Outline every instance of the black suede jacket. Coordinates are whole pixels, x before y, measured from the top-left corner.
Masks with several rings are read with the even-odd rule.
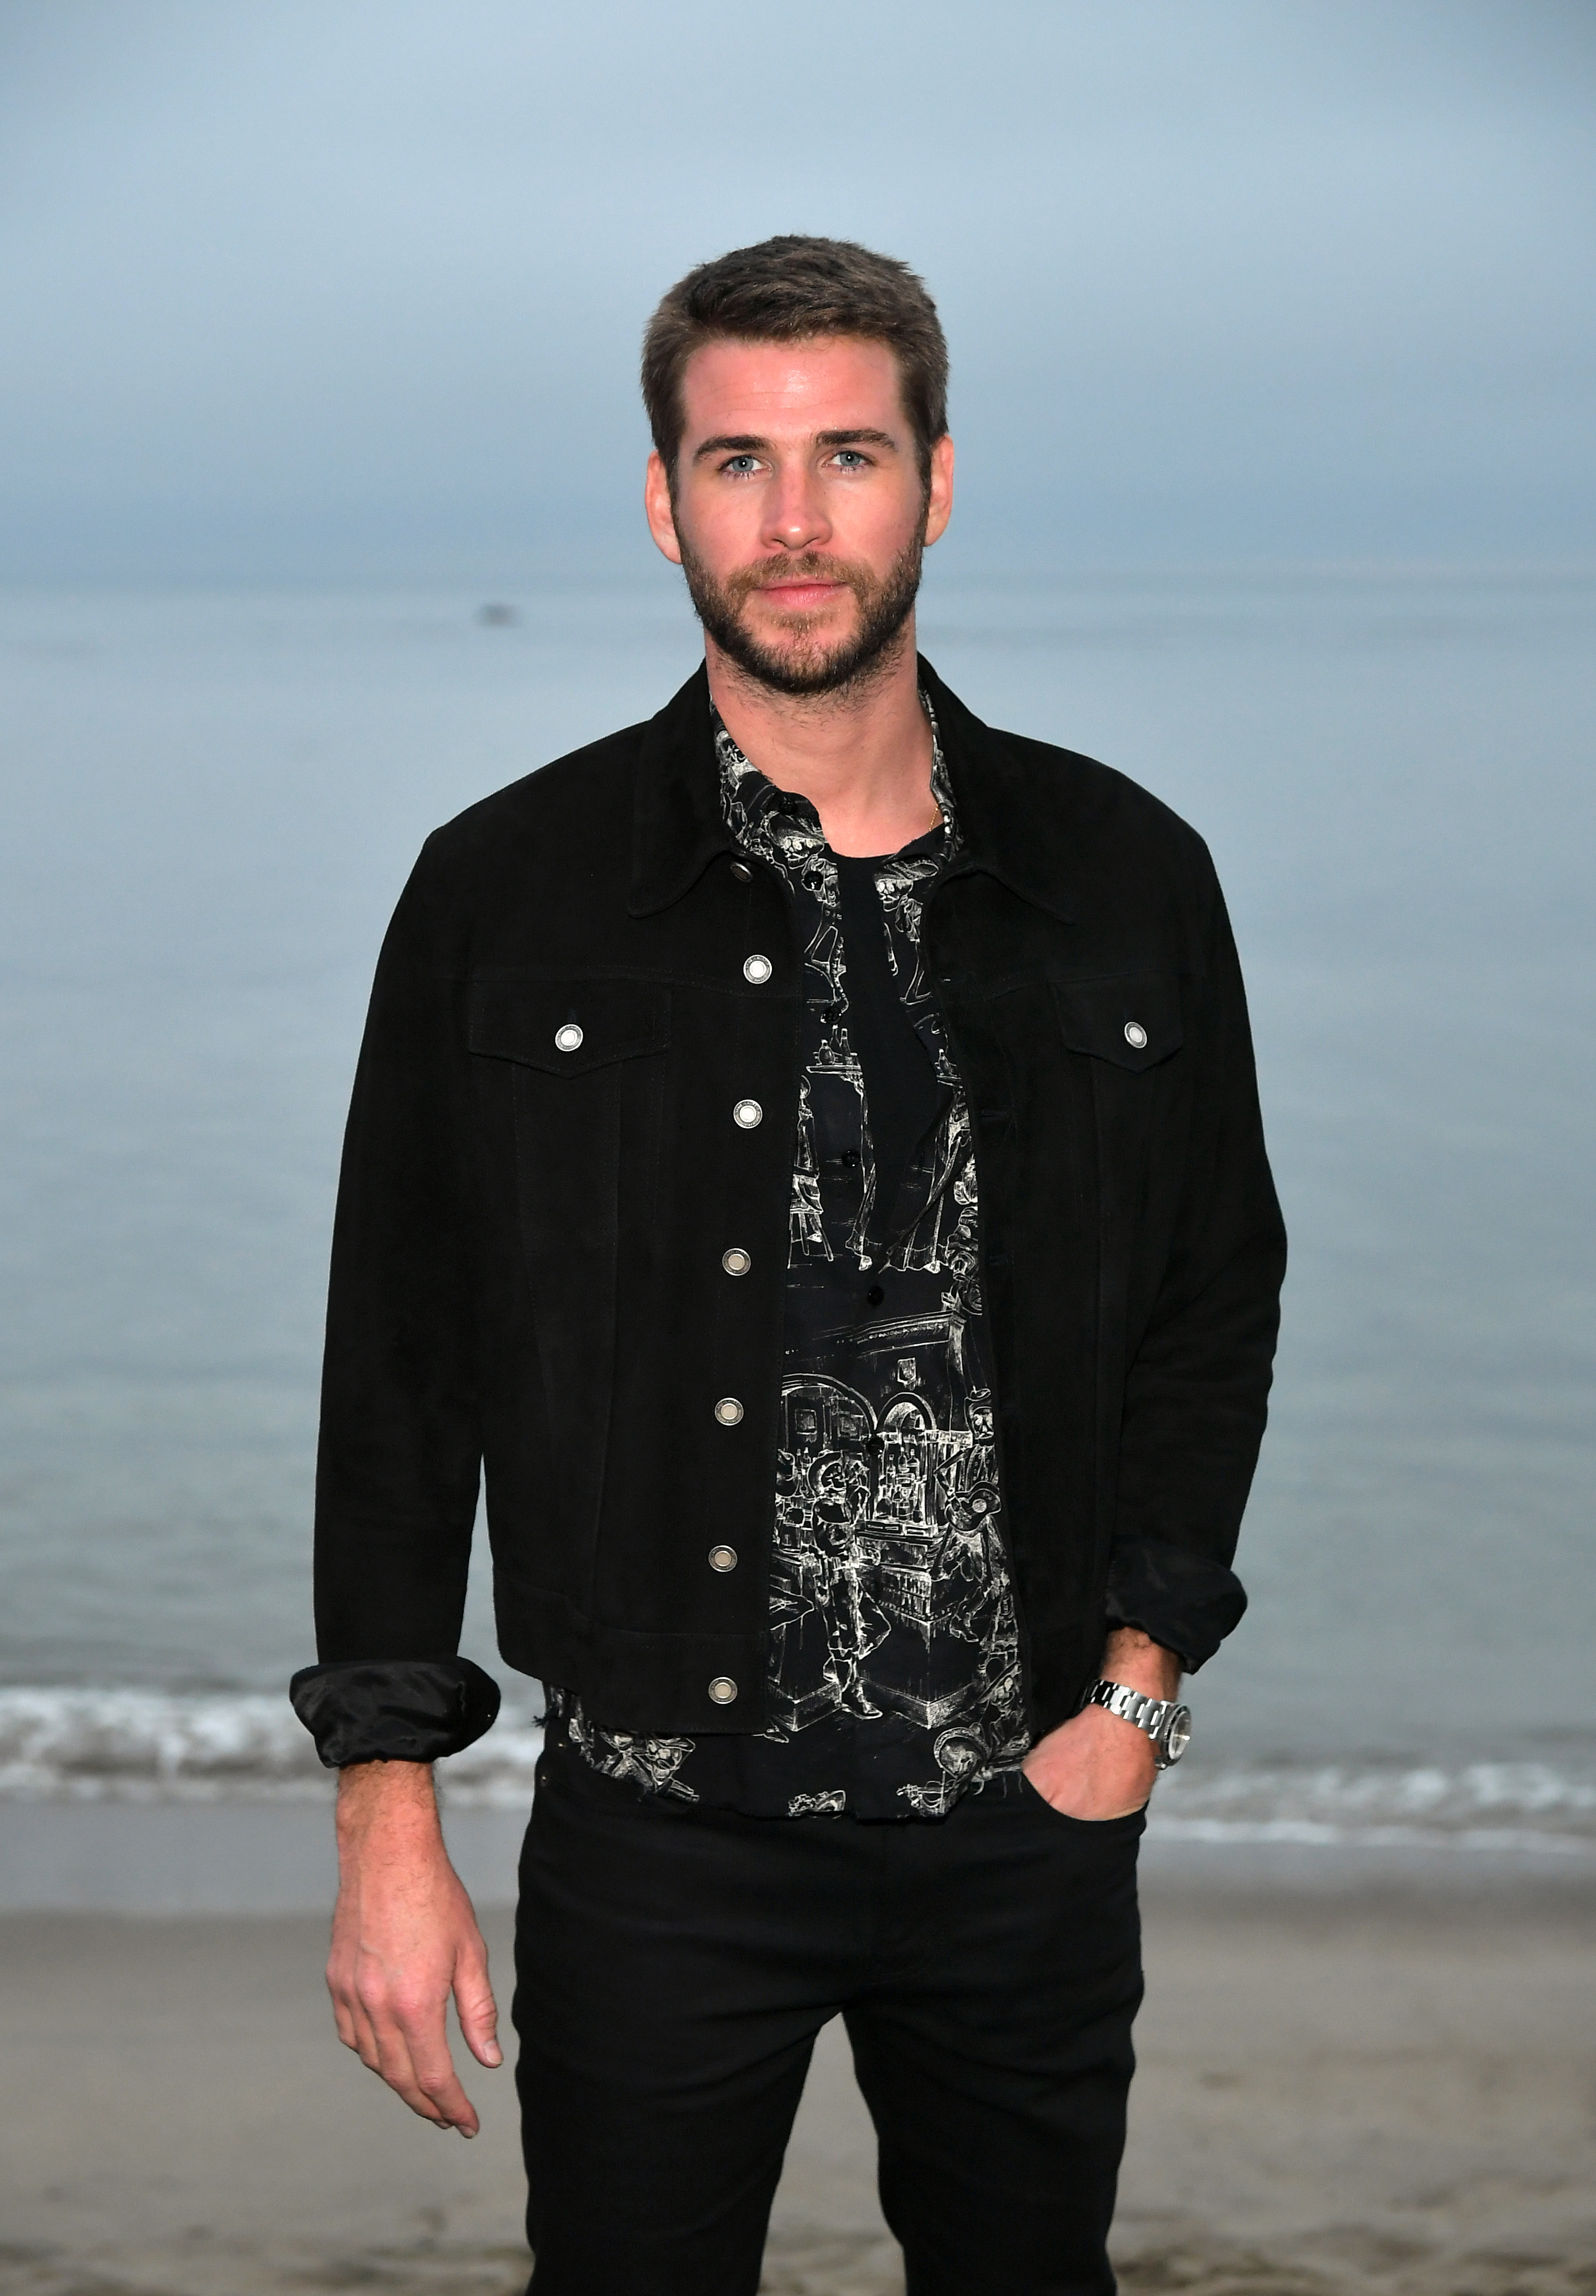
[[[511,1666],[577,1692],[593,1720],[640,1733],[750,1732],[762,1726],[791,1156],[799,1076],[799,957],[786,892],[773,871],[737,854],[723,820],[703,671],[655,718],[554,763],[473,808],[429,839],[385,939],[355,1090],[335,1231],[318,1481],[315,1695],[324,1713],[360,1685],[450,1682],[471,1702],[455,1653],[480,1469],[485,1465],[500,1646]],[[1097,1668],[1107,1622],[1136,1622],[1198,1666],[1240,1617],[1245,1598],[1229,1567],[1264,1426],[1285,1242],[1263,1142],[1242,986],[1221,895],[1202,840],[1150,794],[1093,760],[981,725],[922,663],[956,800],[962,848],[925,899],[924,943],[974,1119],[1001,1470],[1030,1718],[1038,1734],[1072,1714]]]

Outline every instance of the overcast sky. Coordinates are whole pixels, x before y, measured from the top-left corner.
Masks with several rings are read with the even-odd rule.
[[[642,564],[636,340],[657,294],[693,261],[781,229],[855,236],[909,258],[937,296],[952,340],[962,563],[1060,567],[1254,560],[1590,561],[1596,335],[1596,4],[1580,0],[0,0],[0,578],[504,580],[537,565]]]

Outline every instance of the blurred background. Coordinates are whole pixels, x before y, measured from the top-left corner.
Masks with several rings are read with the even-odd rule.
[[[1248,971],[1270,1138],[1294,1246],[1275,1412],[1239,1559],[1252,1611],[1192,1691],[1199,1736],[1155,1823],[1168,1841],[1424,1842],[1547,1857],[1596,1848],[1596,1687],[1592,1687],[1592,949],[1596,20],[1586,0],[994,0],[962,6],[434,0],[0,0],[0,1792],[33,1806],[314,1799],[325,1784],[282,1692],[312,1652],[307,1565],[320,1313],[341,1119],[380,933],[423,834],[478,796],[662,703],[694,666],[695,625],[642,525],[637,342],[657,295],[694,261],[779,230],[852,236],[908,258],[937,296],[952,344],[959,509],[927,578],[923,646],[980,715],[1106,758],[1172,802],[1213,845]],[[537,1691],[500,1666],[478,1587],[466,1645],[506,1683],[507,1724],[454,1768],[454,1801],[524,1809]]]

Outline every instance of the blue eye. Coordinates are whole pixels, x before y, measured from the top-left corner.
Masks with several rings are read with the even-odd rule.
[[[732,457],[724,467],[726,471],[741,475],[746,475],[757,468],[757,457],[746,454]]]

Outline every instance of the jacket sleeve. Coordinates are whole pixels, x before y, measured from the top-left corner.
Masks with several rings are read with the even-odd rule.
[[[483,1735],[497,1718],[501,1700],[497,1685],[470,1660],[459,1659],[332,1663],[303,1669],[291,1679],[290,1698],[298,1717],[314,1736],[321,1761],[332,1769],[372,1759],[408,1760],[427,1764],[460,1751]]]
[[[295,1677],[294,1702],[329,1764],[377,1758],[429,1760],[469,1743],[491,1724],[498,1699],[494,1684],[457,1657],[482,1454],[479,1368],[472,1308],[472,1165],[465,1022],[466,965],[449,946],[430,841],[401,898],[381,953],[347,1127],[333,1235],[316,1483],[315,1586],[318,1667]]]
[[[1191,981],[1185,1051],[1192,1064],[1191,1121],[1171,1249],[1127,1374],[1122,1434],[1117,1516],[1108,1590],[1109,1623],[1135,1626],[1181,1655],[1189,1671],[1201,1666],[1241,1617],[1247,1596],[1230,1568],[1265,1423],[1286,1250],[1285,1234],[1265,1147],[1244,990],[1228,916],[1204,848],[1204,948],[1200,972]]]

